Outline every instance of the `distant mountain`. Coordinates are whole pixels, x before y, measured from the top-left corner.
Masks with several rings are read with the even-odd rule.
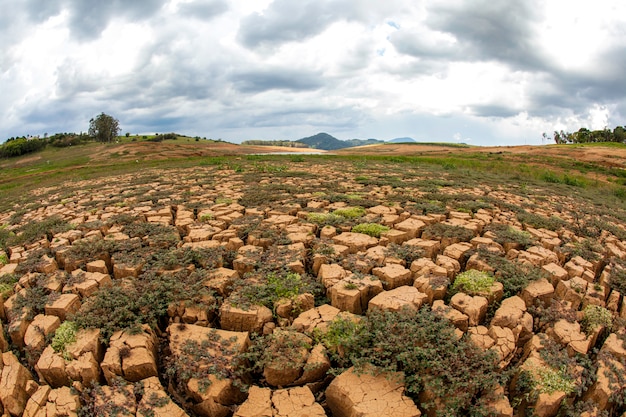
[[[350,147],[362,146],[375,144],[379,144],[384,143],[383,141],[376,139],[371,138],[369,139],[352,139],[344,141],[345,142],[350,144]]]
[[[395,138],[388,141],[388,143],[413,143],[417,142],[416,140],[410,137],[398,137],[400,138]]]
[[[313,136],[303,138],[296,141],[297,142],[303,143],[314,149],[330,150],[334,150],[341,149],[347,147],[346,143],[326,133],[319,133]]]
[[[364,140],[360,139],[340,140],[327,133],[322,132],[312,136],[303,138],[296,141],[307,145],[312,148],[326,150],[335,150],[352,147],[372,144],[383,143],[382,141],[375,139],[368,139]]]

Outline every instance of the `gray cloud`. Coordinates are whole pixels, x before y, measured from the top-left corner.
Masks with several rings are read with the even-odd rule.
[[[357,2],[349,0],[303,0],[295,2],[288,0],[274,0],[262,14],[255,13],[242,19],[239,30],[238,39],[245,47],[254,48],[261,46],[276,46],[287,42],[296,41],[301,42],[321,33],[333,23],[340,21],[356,21],[366,23],[383,23],[388,15],[402,9],[400,0],[389,0],[382,2],[378,0],[364,0]]]
[[[0,14],[0,44],[9,46],[0,50],[0,89],[6,97],[0,105],[0,128],[10,136],[28,133],[85,130],[88,119],[104,111],[119,118],[123,129],[134,133],[176,131],[234,140],[250,138],[297,138],[323,130],[348,137],[387,137],[411,136],[423,140],[450,140],[458,133],[474,142],[504,140],[488,130],[518,123],[523,111],[533,118],[527,130],[565,120],[571,124],[589,120],[589,110],[603,105],[610,110],[610,121],[621,125],[626,111],[626,84],[622,73],[626,65],[626,31],[623,18],[607,15],[607,24],[601,28],[605,43],[594,50],[579,50],[581,65],[563,65],[552,57],[542,38],[546,20],[541,2],[516,0],[439,1],[381,0],[272,0],[262,12],[243,15],[242,10],[251,6],[224,0],[188,0],[171,9],[167,0],[106,1],[86,0],[0,0],[0,9],[12,12]],[[146,23],[139,51],[124,51],[122,64],[106,56],[112,45],[103,45],[102,32],[114,22],[116,28],[133,22]],[[478,74],[496,74],[499,92],[481,75],[479,97],[471,97],[464,87],[474,82],[459,72],[465,68]],[[79,58],[87,50],[98,54],[112,66],[104,68]],[[50,34],[50,48],[67,56],[54,56],[41,47],[40,37]],[[336,37],[326,52],[319,52],[331,28]],[[46,67],[32,66],[33,56],[40,56]],[[315,40],[315,51],[308,55],[311,39],[324,34]],[[425,81],[433,79],[437,82],[419,91]],[[106,36],[119,44],[119,33]],[[512,132],[510,136],[520,138],[522,133]]]
[[[481,104],[479,105],[473,105],[470,109],[472,114],[479,117],[487,117],[506,118],[515,116],[520,113],[520,109],[511,108],[510,106],[498,104]]]
[[[27,13],[31,20],[37,22],[41,22],[47,20],[47,19],[60,13],[63,9],[63,1],[35,0],[25,0],[24,5]]]
[[[315,90],[321,88],[324,84],[320,74],[308,71],[302,71],[280,68],[273,68],[241,72],[233,74],[230,79],[233,83],[235,88],[242,92],[251,93],[257,93],[272,90],[281,90],[300,91]]]
[[[199,0],[189,3],[183,3],[179,5],[178,12],[183,16],[190,17],[206,21],[211,19],[223,13],[229,9],[228,4],[223,0]]]
[[[70,30],[75,37],[80,40],[91,40],[96,39],[114,18],[123,18],[131,20],[144,20],[149,18],[165,4],[165,0],[135,0],[131,1],[117,0],[102,1],[98,0],[61,0],[57,1],[41,0],[26,0],[25,9],[30,19],[35,22],[41,22],[53,16],[57,15],[64,10],[68,12],[70,17]]]
[[[434,3],[429,10],[430,14],[427,23],[430,27],[453,35],[460,44],[456,56],[461,58],[464,56],[470,60],[494,60],[509,64],[518,69],[545,69],[545,57],[539,56],[536,40],[540,34],[536,32],[534,25],[539,18],[537,14],[537,8],[533,1],[480,0],[472,2],[461,2],[451,6],[445,3]]]
[[[264,44],[278,44],[291,41],[302,41],[318,34],[325,30],[331,23],[339,18],[339,16],[328,12],[328,1],[324,0],[305,1],[275,0],[263,14],[253,14],[243,19],[240,26],[238,37],[242,44],[250,48],[254,48]]]

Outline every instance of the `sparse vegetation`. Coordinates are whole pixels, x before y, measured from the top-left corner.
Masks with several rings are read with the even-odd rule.
[[[451,288],[452,292],[463,292],[469,295],[476,295],[488,293],[490,289],[496,280],[491,274],[482,271],[472,270],[468,270],[457,275]]]
[[[75,323],[68,320],[69,321],[64,321],[56,331],[52,340],[51,345],[55,352],[62,354],[66,360],[70,360],[66,352],[66,346],[76,341],[76,333],[78,329]]]
[[[374,237],[379,238],[383,232],[390,230],[388,226],[381,225],[377,223],[362,223],[354,226],[351,230],[356,233],[362,233]]]
[[[343,208],[335,210],[331,213],[334,215],[340,216],[349,219],[356,219],[364,216],[366,212],[365,211],[362,207],[350,207],[346,208]]]
[[[35,155],[0,160],[0,269],[0,291],[8,308],[6,326],[13,342],[21,316],[30,320],[64,292],[80,292],[81,308],[44,339],[61,355],[82,328],[100,328],[104,343],[119,329],[132,333],[149,324],[157,335],[159,377],[172,397],[147,398],[138,384],[112,380],[109,388],[86,384],[82,387],[83,415],[123,413],[122,407],[104,405],[112,392],[134,404],[143,399],[142,415],[150,415],[149,407],[174,401],[192,415],[198,414],[200,394],[186,384],[191,377],[199,379],[204,390],[214,377],[231,379],[239,387],[268,385],[262,370],[268,365],[280,370],[305,361],[312,347],[323,345],[330,360],[330,374],[337,375],[353,365],[358,372],[401,372],[409,395],[424,414],[487,416],[494,386],[503,385],[505,398],[521,412],[540,393],[563,391],[569,394],[556,415],[571,416],[596,404],[588,393],[600,365],[607,363],[613,404],[597,415],[622,415],[626,410],[626,399],[620,367],[600,349],[610,330],[623,339],[619,308],[614,315],[615,290],[626,295],[626,262],[620,258],[626,236],[626,214],[622,197],[626,176],[620,167],[623,148],[611,148],[610,163],[589,159],[584,148],[557,152],[546,146],[540,153],[489,153],[479,148],[450,148],[421,155],[419,145],[412,145],[411,155],[373,155],[365,148],[362,155],[226,155],[239,148],[221,143],[166,133],[144,137],[129,134],[108,144],[90,142],[64,147],[46,146]],[[357,316],[346,311],[367,311],[368,301],[381,290],[372,268],[400,264],[411,272],[405,284],[420,276],[420,291],[448,306],[453,293],[485,294],[496,281],[504,285],[504,299],[518,294],[534,280],[545,277],[556,283],[541,266],[553,261],[567,270],[566,262],[579,256],[593,263],[594,283],[571,279],[568,303],[553,292],[551,303],[529,303],[520,334],[515,329],[508,358],[496,358],[503,341],[491,349],[477,348],[475,338],[456,330],[444,314],[432,311],[430,297],[419,311],[374,309]],[[212,348],[234,353],[232,343],[214,337],[228,309],[221,309],[225,301],[253,315],[262,311],[267,324],[248,333],[253,342],[248,352],[226,361],[208,353]],[[427,225],[412,233],[422,241],[391,233],[377,248],[342,246],[337,235],[350,231],[377,237],[411,216]],[[555,338],[555,324],[563,320],[579,324],[588,336],[600,326],[607,327],[587,355],[575,354]],[[215,330],[206,341],[190,342],[174,350],[169,331],[194,325]],[[533,376],[518,372],[526,359],[521,349],[533,335],[540,338],[542,365]],[[10,344],[21,362],[32,369],[35,350]],[[471,241],[473,247],[456,261],[447,244]],[[314,384],[316,401],[324,404],[327,381],[320,377]],[[299,313],[313,305],[331,304],[345,311],[328,323],[335,311],[327,305],[298,318]],[[494,300],[482,322],[487,329],[501,304]],[[469,260],[487,263],[493,273],[473,270]],[[594,306],[593,292],[606,296],[607,306]],[[232,414],[244,396],[224,406],[224,414]],[[490,237],[508,250],[505,254],[498,246],[473,237]],[[147,153],[133,142],[151,141]],[[278,337],[285,333],[298,335],[294,340]],[[126,359],[132,350],[123,348],[119,355]],[[586,306],[570,308],[572,300]],[[73,138],[57,139],[60,146]]]

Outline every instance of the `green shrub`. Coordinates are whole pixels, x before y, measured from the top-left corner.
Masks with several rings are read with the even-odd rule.
[[[417,246],[409,245],[400,245],[393,243],[389,243],[385,249],[385,256],[397,258],[403,260],[407,266],[410,266],[413,261],[423,257],[424,253],[423,249]]]
[[[83,303],[79,311],[71,317],[78,328],[101,328],[101,338],[106,344],[114,332],[120,330],[136,331],[144,323],[156,328],[159,322],[166,317],[168,308],[174,303],[183,302],[187,305],[200,306],[212,315],[218,309],[217,301],[210,290],[203,285],[207,278],[199,270],[189,273],[186,269],[178,273],[158,274],[152,270],[142,274],[134,282],[127,282],[119,286],[111,286],[100,289]]]
[[[207,222],[213,220],[214,220],[214,215],[210,213],[207,213],[200,216],[199,220],[202,222]]]
[[[445,204],[435,201],[430,201],[426,202],[418,202],[413,205],[408,207],[408,210],[415,213],[423,215],[432,214],[446,214],[448,211]]]
[[[557,391],[561,391],[570,394],[575,390],[576,386],[574,382],[567,375],[563,369],[558,370],[548,367],[541,367],[537,370],[538,378],[537,382],[539,386],[539,392],[550,395]]]
[[[444,224],[445,223],[434,223],[426,227],[423,232],[423,236],[437,238],[441,239],[444,238],[454,238],[458,239],[462,241],[469,241],[474,237],[474,233],[470,229],[460,226]]]
[[[62,354],[66,360],[71,360],[71,358],[67,357],[66,346],[76,341],[76,333],[78,328],[74,322],[66,320],[57,329],[52,340],[51,345],[55,352]]]
[[[320,334],[315,335],[324,345],[327,349],[333,361],[341,368],[347,368],[359,360],[360,356],[359,348],[365,346],[367,337],[365,333],[367,331],[363,320],[353,320],[352,318],[339,315],[329,325],[325,332]]]
[[[525,211],[517,212],[517,217],[520,222],[524,224],[528,225],[534,228],[542,228],[554,231],[556,231],[560,229],[566,225],[565,221],[556,216],[547,217],[534,213],[530,213]]]
[[[453,208],[459,211],[464,211],[470,213],[475,213],[481,209],[490,209],[494,207],[491,204],[487,202],[479,200],[463,200],[465,201],[456,202]]]
[[[18,282],[19,278],[16,274],[5,274],[0,276],[0,294],[3,298],[5,300],[13,294],[15,285]]]
[[[498,243],[502,245],[506,243],[511,243],[511,242],[520,244],[524,249],[532,245],[535,242],[530,233],[512,227],[508,225],[497,223],[490,223],[485,229],[485,231],[489,231],[495,234],[496,236],[494,240]]]
[[[374,237],[379,238],[383,232],[390,230],[388,226],[381,225],[376,223],[362,223],[351,228],[352,232],[365,234]]]
[[[57,293],[47,293],[43,286],[44,275],[40,275],[37,279],[37,281],[33,287],[26,288],[24,292],[20,291],[16,297],[11,310],[13,315],[17,316],[21,315],[22,310],[26,312],[26,318],[31,321],[36,315],[44,313],[45,305],[55,300],[60,295]]]
[[[504,382],[505,376],[500,372],[493,352],[480,350],[468,337],[459,339],[455,336],[454,327],[447,319],[425,307],[418,311],[404,309],[398,312],[382,311],[376,309],[368,311],[368,316],[356,323],[346,318],[339,318],[332,322],[322,339],[331,354],[332,361],[341,366],[355,366],[360,373],[372,364],[381,371],[404,372],[407,395],[418,401],[419,394],[426,388],[435,395],[433,401],[420,402],[426,409],[435,409],[435,399],[439,404],[436,414],[440,416],[459,415],[471,415],[487,416],[488,412],[483,405],[496,385]]]
[[[495,282],[495,278],[490,274],[486,272],[471,269],[457,275],[451,289],[454,292],[463,292],[472,295],[483,294],[489,291],[492,286]]]
[[[3,225],[1,226],[0,227],[0,250],[5,248],[8,246],[7,244],[14,235],[15,234],[5,228],[7,227]]]
[[[7,255],[4,253],[0,253],[0,266],[2,266],[8,264],[9,260]]]
[[[586,260],[593,262],[601,259],[601,254],[603,250],[602,246],[598,242],[588,239],[583,240],[563,247],[562,250],[570,259],[573,257],[579,256]]]
[[[165,358],[165,377],[169,379],[174,387],[184,387],[191,378],[197,379],[201,391],[206,391],[211,384],[210,377],[214,375],[218,380],[229,379],[234,381],[236,386],[242,387],[246,385],[242,380],[244,365],[240,355],[236,337],[228,339],[222,338],[213,328],[204,340],[199,342],[194,340],[187,340],[183,342],[179,353]],[[226,360],[225,357],[234,357],[234,360]],[[216,354],[212,352],[219,352],[222,354]],[[183,323],[178,325],[185,326]]]
[[[362,217],[366,214],[365,210],[361,207],[346,207],[348,208],[343,208],[337,209],[332,212],[332,214],[340,216],[349,219],[356,219]]]
[[[345,223],[346,219],[345,217],[330,213],[308,213],[307,219],[309,222],[317,224],[321,227],[328,226],[338,226]]]
[[[83,303],[79,311],[70,318],[76,325],[80,329],[86,329],[93,328],[101,330],[101,340],[107,345],[113,333],[119,330],[138,329],[144,321],[140,306],[138,302],[139,296],[137,291],[134,287],[126,286],[111,286],[100,289]]]
[[[547,277],[546,271],[541,268],[525,264],[510,261],[504,257],[482,248],[478,252],[481,259],[495,269],[494,274],[496,280],[502,283],[504,288],[504,299],[519,294],[530,282]]]
[[[608,282],[611,289],[619,292],[623,295],[626,295],[626,261],[615,259],[612,266],[611,271]]]
[[[66,221],[59,216],[52,216],[44,220],[31,222],[30,222],[20,227],[16,230],[16,235],[9,238],[6,243],[7,246],[23,245],[33,243],[44,238],[51,240],[54,234],[60,233],[71,230],[72,226]]]
[[[610,333],[613,321],[611,312],[607,309],[603,307],[595,305],[590,304],[585,307],[583,311],[583,318],[581,322],[581,327],[585,333],[589,334],[599,326],[604,326]]]
[[[317,297],[321,291],[321,284],[316,280],[308,275],[301,276],[300,274],[279,270],[270,273],[258,282],[251,284],[245,280],[241,280],[235,285],[236,289],[229,298],[229,301],[240,308],[247,309],[254,305],[263,305],[273,310],[275,302],[281,299],[295,299],[299,294],[310,293]]]

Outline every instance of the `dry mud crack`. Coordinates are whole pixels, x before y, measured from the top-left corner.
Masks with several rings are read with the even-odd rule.
[[[626,413],[626,300],[626,233],[621,212],[595,211],[593,202],[570,194],[500,182],[458,181],[447,173],[410,165],[391,173],[388,165],[351,163],[340,166],[322,161],[312,164],[289,159],[265,161],[234,159],[226,163],[81,181],[33,191],[30,207],[0,214],[7,245],[0,255],[1,324],[0,401],[5,416],[117,415],[140,416],[378,416],[463,415],[614,416]]]

